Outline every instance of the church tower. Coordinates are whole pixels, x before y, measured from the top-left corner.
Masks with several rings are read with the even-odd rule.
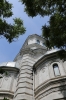
[[[42,37],[35,34],[34,35],[30,35],[26,40],[20,51],[14,60],[14,61],[18,62],[20,66],[18,67],[20,67],[20,71],[18,76],[17,85],[16,92],[15,93],[14,100],[34,100],[34,84],[33,80],[34,82],[33,77],[33,66],[38,59],[43,55],[44,55],[44,54],[47,50],[47,49],[44,44],[44,39]]]

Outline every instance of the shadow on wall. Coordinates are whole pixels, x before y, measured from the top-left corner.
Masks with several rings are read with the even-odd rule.
[[[58,81],[56,82],[60,84],[58,87],[59,94],[63,95],[62,96],[62,98],[56,99],[53,100],[66,100],[66,78],[63,78]]]

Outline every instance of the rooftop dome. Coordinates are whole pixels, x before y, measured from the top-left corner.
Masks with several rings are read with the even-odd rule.
[[[4,66],[7,67],[14,67],[18,68],[19,64],[18,66],[18,63],[14,62],[5,62],[3,63],[2,64],[1,62],[0,67]]]

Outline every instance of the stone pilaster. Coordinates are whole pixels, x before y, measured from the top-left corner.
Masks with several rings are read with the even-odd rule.
[[[33,100],[33,75],[32,68],[35,62],[35,60],[33,59],[34,58],[29,55],[31,54],[24,54],[22,60],[21,65],[20,72],[17,84],[17,88],[15,94],[15,96],[13,100]]]

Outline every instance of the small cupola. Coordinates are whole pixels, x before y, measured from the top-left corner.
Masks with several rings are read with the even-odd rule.
[[[22,48],[24,49],[25,48],[35,49],[40,48],[46,48],[44,41],[44,39],[40,36],[36,34],[32,34],[34,35],[30,35],[25,42]]]

